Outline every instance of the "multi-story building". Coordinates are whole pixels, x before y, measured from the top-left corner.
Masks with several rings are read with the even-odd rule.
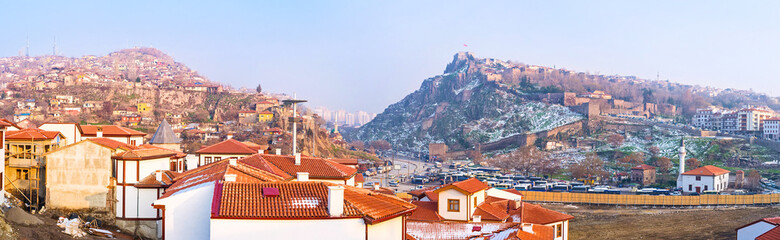
[[[707,130],[722,131],[731,133],[754,134],[764,134],[764,121],[777,115],[773,110],[764,107],[760,108],[750,106],[746,106],[738,110],[730,111],[717,108],[712,108],[698,109],[692,120],[693,126]]]
[[[770,118],[764,120],[763,130],[763,134],[765,139],[774,140],[780,140],[780,118]]]

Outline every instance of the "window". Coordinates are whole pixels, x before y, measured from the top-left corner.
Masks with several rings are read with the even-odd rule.
[[[17,169],[17,179],[26,180],[30,179],[29,178],[28,174],[28,170],[25,170]]]
[[[136,140],[130,140],[130,145],[131,145],[135,146],[136,144]]]
[[[214,162],[216,162],[221,161],[221,157],[214,157]]]
[[[455,199],[448,199],[448,211],[451,212],[459,212],[459,200]]]
[[[708,189],[708,185],[704,185],[704,191],[707,191]]]
[[[473,203],[474,202],[473,204],[475,209],[477,206],[477,198],[475,195]]]
[[[689,185],[689,191],[692,191],[692,185]]]
[[[695,180],[697,181],[701,181],[701,176],[696,176]]]
[[[170,161],[170,165],[169,170],[172,171],[178,171],[177,169],[178,165],[176,161]]]
[[[211,163],[211,157],[205,157],[204,160],[205,164],[207,164]]]
[[[556,231],[555,236],[557,238],[559,238],[563,236],[563,233],[562,224],[559,224],[555,225],[555,233]]]

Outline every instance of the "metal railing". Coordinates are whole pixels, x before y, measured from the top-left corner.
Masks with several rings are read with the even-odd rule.
[[[780,194],[731,195],[716,195],[682,196],[650,195],[599,194],[601,193],[583,193],[551,192],[521,191],[524,201],[579,204],[608,205],[641,206],[707,206],[730,205],[768,205],[780,203]]]

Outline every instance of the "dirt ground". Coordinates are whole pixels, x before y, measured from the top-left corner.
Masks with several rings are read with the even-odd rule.
[[[17,237],[21,240],[36,240],[41,239],[64,240],[68,240],[75,239],[63,232],[64,229],[59,228],[56,224],[59,216],[48,213],[38,215],[34,215],[45,223],[41,225],[31,226],[27,226],[11,223]],[[115,235],[116,239],[132,240],[134,238],[126,234],[117,233],[117,228],[107,227],[103,229],[112,231]],[[93,239],[98,240],[109,239],[91,235],[87,235],[86,237],[78,239]]]
[[[590,240],[601,239],[736,239],[736,228],[763,218],[780,216],[780,207],[775,206],[765,207],[715,208],[675,209],[668,208],[660,209],[605,206],[578,206],[555,204],[546,204],[545,207],[575,216],[575,219],[570,222],[569,232],[571,240],[586,239]]]

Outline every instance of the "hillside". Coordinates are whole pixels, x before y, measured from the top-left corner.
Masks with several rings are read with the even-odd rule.
[[[478,59],[469,53],[458,53],[442,74],[425,80],[420,88],[397,103],[391,105],[373,120],[355,131],[348,134],[349,139],[358,139],[363,141],[386,140],[393,144],[396,149],[420,151],[426,148],[429,142],[445,142],[453,148],[468,149],[479,143],[489,142],[520,133],[543,131],[579,120],[584,117],[562,106],[530,101],[525,93],[509,87],[511,75],[504,79],[495,74],[512,66],[508,63],[491,59]]]

